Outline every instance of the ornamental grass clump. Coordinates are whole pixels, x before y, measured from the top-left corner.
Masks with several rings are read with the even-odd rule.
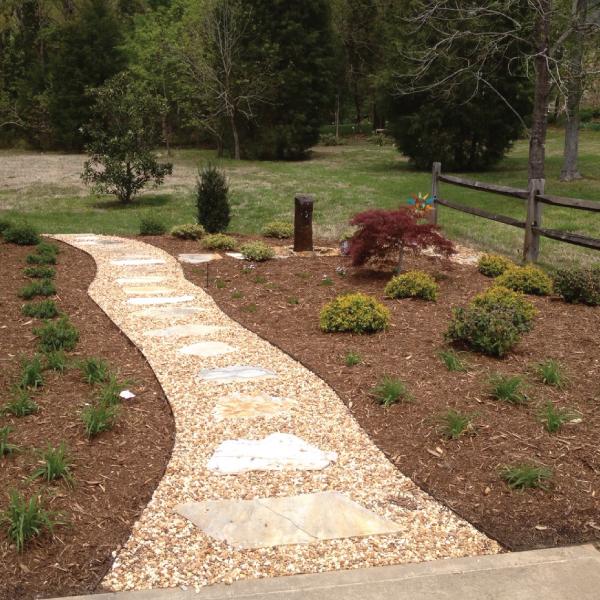
[[[507,270],[516,266],[511,260],[503,256],[495,254],[483,254],[478,261],[478,268],[479,272],[488,277],[497,277],[503,274]]]
[[[36,468],[30,477],[31,480],[40,478],[49,483],[60,479],[64,480],[67,484],[71,485],[73,481],[73,477],[71,469],[72,465],[68,453],[66,446],[63,441],[59,446],[55,448],[49,445],[45,450],[39,452],[40,466]]]
[[[551,402],[547,402],[539,412],[538,417],[543,424],[546,430],[550,433],[556,433],[565,424],[573,421],[580,417],[570,409],[557,407]]]
[[[201,241],[201,243],[204,248],[212,250],[231,251],[235,250],[237,247],[237,241],[234,237],[220,233],[206,235]]]
[[[553,286],[552,279],[543,271],[537,267],[531,266],[526,266],[522,267],[513,267],[507,270],[496,279],[496,284],[517,292],[521,292],[528,294],[543,296],[551,294],[553,290]]]
[[[387,408],[399,402],[411,402],[413,399],[406,384],[401,380],[395,377],[385,375],[373,389],[372,393],[376,401],[381,405]]]
[[[16,453],[19,449],[18,446],[10,442],[9,438],[11,433],[13,432],[13,428],[9,426],[0,427],[0,458]]]
[[[0,412],[6,414],[10,414],[16,417],[24,417],[38,412],[39,408],[37,404],[31,398],[28,391],[22,388],[16,388],[13,393],[13,397],[3,408]]]
[[[458,439],[463,435],[473,429],[471,416],[460,412],[454,409],[449,409],[439,416],[440,431],[446,438],[455,440]]]
[[[573,267],[560,269],[555,273],[553,282],[556,293],[569,303],[576,303],[585,304],[591,306],[600,306],[600,263],[590,267]]]
[[[568,381],[564,368],[561,363],[553,359],[548,359],[548,360],[538,363],[535,368],[535,374],[541,382],[547,385],[559,388],[564,388]]]
[[[468,366],[465,361],[461,359],[458,353],[452,349],[448,349],[446,350],[442,350],[437,354],[446,367],[448,371],[455,372],[465,372],[468,370]]]
[[[264,225],[261,230],[261,235],[268,238],[285,239],[293,237],[294,229],[293,224],[285,221],[271,221]]]
[[[334,332],[373,333],[385,330],[389,326],[390,316],[389,310],[374,298],[360,293],[339,296],[322,308],[320,315],[320,327],[323,332],[330,333]]]
[[[396,276],[391,279],[386,286],[384,292],[386,296],[393,299],[416,298],[424,300],[435,301],[437,297],[439,286],[431,276],[424,272],[420,271],[410,271]]]
[[[240,247],[240,251],[244,258],[247,260],[255,262],[263,262],[273,258],[275,254],[274,250],[269,246],[259,241],[245,243]]]
[[[170,232],[171,235],[179,239],[190,240],[198,240],[202,238],[205,234],[205,230],[203,226],[199,224],[195,223],[191,223],[187,224],[184,224],[173,227]]]
[[[500,473],[501,476],[511,488],[522,490],[533,488],[539,488],[544,490],[548,490],[548,483],[552,476],[552,471],[547,467],[524,463],[517,465],[504,467]]]
[[[110,368],[108,364],[105,360],[93,357],[89,357],[82,360],[79,365],[80,370],[86,383],[92,385],[104,382],[109,378]]]
[[[100,433],[112,429],[116,421],[120,407],[117,405],[109,405],[102,403],[95,403],[85,407],[81,415],[86,435],[90,438],[94,437]]]
[[[19,384],[21,388],[36,390],[43,386],[44,379],[43,378],[43,369],[42,362],[39,356],[36,355],[32,358],[23,360],[21,374],[21,379]]]
[[[492,398],[504,402],[515,405],[522,405],[528,403],[528,396],[522,391],[524,383],[523,378],[518,376],[508,376],[497,374],[490,377],[490,394]]]

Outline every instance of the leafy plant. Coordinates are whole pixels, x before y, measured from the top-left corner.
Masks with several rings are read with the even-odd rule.
[[[37,404],[31,398],[27,390],[20,388],[14,389],[12,400],[4,406],[3,411],[5,413],[11,414],[16,417],[23,417],[38,412],[39,409]]]
[[[30,478],[33,479],[41,478],[48,482],[62,479],[69,484],[72,484],[73,480],[71,469],[72,465],[69,458],[66,445],[62,442],[56,449],[49,445],[46,449],[40,452],[40,462],[42,463],[32,474]]]
[[[562,388],[566,385],[568,380],[563,367],[557,360],[549,359],[540,363],[536,367],[535,372],[537,376],[544,384],[560,388]]]
[[[372,392],[377,402],[387,408],[388,407],[399,402],[408,402],[412,401],[412,397],[405,383],[400,379],[390,376],[384,376],[381,380],[375,387]]]
[[[448,438],[455,440],[459,438],[465,433],[472,429],[472,424],[471,417],[454,409],[449,409],[439,416],[440,428],[443,435]]]
[[[294,227],[292,223],[281,221],[271,221],[264,225],[261,230],[261,235],[265,237],[283,239],[292,238],[294,231]]]
[[[152,215],[144,217],[140,220],[139,233],[142,236],[161,235],[165,233],[167,229],[165,224],[163,220],[155,216]]]
[[[45,354],[46,360],[46,368],[50,370],[57,371],[62,373],[66,370],[67,366],[67,358],[64,351],[60,350],[50,351]]]
[[[357,365],[361,363],[363,361],[362,360],[361,356],[357,353],[352,351],[348,351],[345,356],[344,362],[347,367],[352,367]]]
[[[479,272],[488,277],[497,277],[509,269],[516,266],[511,260],[503,256],[495,254],[483,254],[478,261],[478,268]]]
[[[496,279],[497,284],[512,290],[535,295],[548,295],[552,293],[553,287],[551,278],[543,271],[537,267],[529,266],[522,267],[511,267]]]
[[[230,219],[229,188],[225,174],[216,166],[209,164],[200,169],[197,184],[196,197],[197,195],[197,219],[207,232],[212,234],[225,231],[229,225]]]
[[[9,503],[7,509],[0,514],[0,524],[6,527],[8,537],[16,546],[18,552],[22,551],[27,541],[47,531],[51,532],[56,525],[61,524],[57,519],[57,514],[44,509],[40,496],[33,496],[28,499],[13,489],[9,495]]]
[[[37,296],[51,296],[56,294],[56,289],[54,283],[50,280],[44,279],[39,281],[33,281],[22,288],[19,293],[19,296],[24,299],[28,300]]]
[[[85,407],[81,414],[86,435],[90,438],[94,437],[100,433],[112,429],[118,416],[119,410],[119,405],[110,405],[103,403],[95,403]]]
[[[22,310],[22,314],[29,317],[43,319],[51,319],[58,316],[59,312],[55,302],[51,298],[37,302],[30,302],[23,305]]]
[[[28,277],[38,279],[45,279],[49,280],[54,278],[56,273],[55,269],[48,266],[41,265],[37,266],[26,267],[24,270],[24,274]]]
[[[439,287],[435,280],[425,272],[417,271],[410,271],[393,277],[386,286],[384,292],[387,297],[395,299],[410,298],[417,298],[425,300],[436,301]]]
[[[91,385],[104,382],[109,378],[110,370],[108,363],[105,360],[93,357],[89,357],[84,359],[80,362],[79,367],[85,381]]]
[[[78,331],[70,322],[67,316],[63,316],[57,322],[47,322],[40,328],[34,329],[34,333],[39,337],[39,344],[42,351],[46,353],[58,350],[70,351],[74,349],[79,339],[79,335]]]
[[[554,276],[554,289],[566,302],[586,304],[592,306],[600,306],[600,263],[590,267],[574,267],[559,269]]]
[[[490,394],[493,398],[510,404],[519,405],[526,404],[528,400],[527,396],[522,390],[524,382],[522,377],[516,376],[505,376],[497,373],[490,378]]]
[[[451,349],[442,350],[437,354],[448,370],[454,372],[466,372],[468,369],[467,365],[460,357],[458,353]]]
[[[38,388],[43,386],[43,369],[40,357],[36,355],[32,358],[23,360],[20,384],[22,388],[37,390]]]
[[[517,465],[504,467],[501,471],[501,476],[511,488],[522,490],[530,488],[539,488],[544,490],[548,489],[547,482],[552,478],[552,471],[548,468],[544,466],[539,466],[525,463]]]
[[[184,224],[176,226],[171,229],[170,234],[174,237],[181,239],[190,240],[198,240],[202,238],[205,234],[205,230],[203,226],[194,222],[189,224]]]
[[[13,454],[19,450],[18,446],[14,445],[9,441],[9,437],[13,430],[10,426],[0,427],[0,458],[4,457],[4,456]]]
[[[337,332],[370,333],[378,332],[387,328],[390,318],[389,310],[374,298],[360,293],[341,295],[323,307],[320,314],[320,329],[326,333]]]
[[[237,248],[237,241],[234,237],[219,233],[206,235],[201,242],[204,248],[213,250],[232,251]]]
[[[274,251],[270,246],[259,241],[245,243],[240,247],[240,251],[246,260],[257,262],[262,262],[271,259],[276,255]]]
[[[28,246],[36,245],[40,242],[40,238],[38,232],[33,226],[26,224],[12,224],[2,232],[5,241],[11,243],[19,245]]]
[[[550,433],[555,433],[561,428],[563,424],[573,421],[578,416],[569,409],[555,407],[552,402],[547,402],[539,413],[539,420],[543,423],[546,430]]]

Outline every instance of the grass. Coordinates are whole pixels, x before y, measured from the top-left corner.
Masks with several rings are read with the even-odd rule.
[[[439,416],[440,428],[442,434],[447,438],[456,440],[473,428],[471,417],[454,409],[449,409]]]
[[[501,471],[500,475],[507,483],[511,488],[522,490],[533,488],[548,489],[548,482],[552,476],[552,471],[546,467],[529,464],[524,464],[504,467]]]
[[[535,369],[535,373],[539,380],[544,384],[559,388],[561,389],[565,387],[568,381],[564,368],[557,360],[549,359],[538,364]]]
[[[102,405],[110,407],[116,406],[120,404],[120,394],[125,388],[127,384],[119,381],[114,374],[109,374],[104,384],[100,389],[98,396],[98,400]]]
[[[12,400],[9,401],[3,408],[2,413],[11,414],[16,417],[23,417],[38,412],[39,408],[35,401],[32,400],[27,390],[18,388],[14,391]]]
[[[406,384],[400,379],[390,376],[384,376],[381,380],[375,387],[372,392],[377,402],[386,408],[400,402],[408,402],[412,401],[412,396],[409,391]]]
[[[415,192],[430,191],[431,173],[412,170],[405,159],[390,145],[380,147],[365,141],[332,148],[317,147],[310,160],[297,162],[246,161],[220,160],[218,165],[227,171],[231,192],[232,214],[231,231],[257,234],[268,221],[291,220],[294,194],[300,189],[309,189],[316,197],[314,218],[316,236],[338,240],[352,214],[372,207],[395,208]],[[26,177],[0,192],[0,205],[7,208],[0,217],[10,219],[25,218],[44,232],[80,233],[90,231],[107,234],[136,234],[142,217],[158,214],[168,227],[194,221],[194,189],[197,165],[208,160],[215,160],[214,150],[176,150],[173,159],[177,185],[170,180],[158,191],[149,191],[127,206],[119,205],[113,197],[89,195],[76,181],[84,157],[71,156],[73,176],[68,187],[56,183],[65,179],[62,173],[48,173],[43,183],[28,183]],[[559,182],[563,148],[563,130],[550,128],[546,148],[546,193],[600,201],[600,132],[581,130],[579,166],[586,178],[570,183]],[[438,220],[449,237],[492,252],[500,252],[517,259],[523,244],[523,231],[442,207]],[[527,183],[527,140],[519,140],[506,158],[490,171],[464,175],[481,181],[525,188]],[[443,195],[448,199],[524,220],[525,206],[522,201],[442,184]],[[543,226],[564,231],[574,231],[597,237],[600,215],[545,205],[543,213]],[[597,260],[597,253],[542,238],[541,261],[550,264]],[[17,170],[22,153],[1,151],[0,160],[14,161]],[[39,155],[40,167],[46,158]]]
[[[490,394],[494,399],[514,405],[522,405],[528,403],[528,397],[522,390],[524,383],[523,378],[518,376],[505,376],[497,373],[490,378]]]
[[[357,365],[361,363],[363,361],[362,360],[361,356],[357,353],[352,351],[348,351],[345,356],[344,361],[345,365],[348,367],[352,367]]]
[[[578,416],[569,409],[557,407],[551,402],[547,402],[539,413],[539,418],[546,430],[550,433],[556,433],[564,424],[572,421]]]
[[[102,383],[108,380],[110,372],[110,368],[107,362],[102,359],[91,357],[89,357],[84,359],[80,362],[79,367],[85,381],[91,385]]]
[[[10,426],[0,427],[0,458],[4,457],[4,456],[13,454],[19,450],[18,446],[10,442],[9,437],[13,430]]]
[[[443,350],[438,353],[439,358],[444,364],[449,371],[454,372],[466,372],[468,369],[467,363],[461,359],[459,354],[455,351],[451,349]]]
[[[69,458],[66,444],[62,443],[56,448],[49,445],[47,448],[39,453],[41,465],[34,471],[30,477],[31,480],[40,478],[48,482],[52,482],[61,479],[70,485],[73,483],[73,476],[71,470],[72,465]]]
[[[43,366],[40,357],[36,355],[32,358],[23,360],[22,362],[20,386],[25,389],[37,390],[38,388],[43,386]]]
[[[100,433],[112,429],[119,413],[119,406],[115,405],[111,406],[101,403],[97,403],[85,407],[81,415],[86,435],[90,438],[94,437]]]

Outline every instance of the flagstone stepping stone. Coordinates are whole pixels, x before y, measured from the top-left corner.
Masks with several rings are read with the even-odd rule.
[[[159,283],[164,281],[166,277],[158,276],[140,276],[138,277],[133,277],[117,278],[116,280],[119,285],[131,285],[151,283]]]
[[[199,342],[183,347],[177,351],[181,354],[202,357],[210,357],[217,356],[234,352],[236,349],[228,344],[216,341],[202,341],[204,342]]]
[[[127,258],[125,259],[116,259],[111,261],[111,265],[112,264],[119,266],[141,266],[150,265],[165,264],[165,261],[161,259],[147,258]]]
[[[134,313],[135,316],[155,318],[159,319],[186,318],[192,316],[196,316],[197,314],[205,312],[204,309],[197,307],[174,307],[170,307],[149,309]]]
[[[297,402],[290,399],[272,396],[261,393],[254,393],[256,394],[234,392],[226,397],[219,399],[213,411],[213,415],[216,420],[243,418],[270,417],[284,414],[289,414]]]
[[[210,335],[221,330],[222,328],[218,326],[195,324],[189,325],[178,325],[166,328],[159,329],[155,329],[145,332],[144,335],[150,337],[186,337]]]
[[[215,500],[180,504],[175,509],[177,513],[186,518],[208,535],[238,548],[258,548],[296,544],[309,544],[324,540],[389,534],[402,531],[399,525],[368,510],[339,492],[319,492],[319,493],[249,500]]]
[[[252,440],[242,439],[225,441],[219,445],[207,463],[208,470],[224,475],[236,474],[251,471],[315,470],[322,470],[337,460],[337,452],[325,452],[294,435],[283,433],[274,433],[260,440]]]
[[[246,381],[252,379],[264,377],[275,377],[276,373],[260,367],[235,365],[228,367],[204,370],[200,371],[199,375],[200,379],[213,383],[221,384]]]
[[[157,294],[168,294],[174,292],[173,288],[147,287],[133,287],[129,288],[123,288],[123,292],[128,295],[145,294],[150,294],[148,295]]]
[[[226,255],[232,258],[239,260],[244,260],[244,256],[242,253],[238,252],[226,252]]]
[[[118,240],[102,239],[97,238],[93,239],[87,239],[77,240],[80,245],[103,245],[108,246],[121,245],[124,243]]]
[[[128,304],[137,305],[145,305],[168,304],[174,304],[192,301],[194,300],[194,296],[190,295],[184,295],[186,296],[164,297],[149,297],[129,298],[127,301]]]
[[[180,262],[192,264],[200,264],[222,259],[222,257],[218,254],[204,254],[179,254],[178,259]]]

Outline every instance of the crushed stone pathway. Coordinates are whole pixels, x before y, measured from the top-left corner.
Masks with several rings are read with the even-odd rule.
[[[196,587],[233,580],[395,564],[501,552],[500,546],[417,487],[388,461],[357,423],[335,392],[313,373],[224,314],[209,295],[186,279],[178,261],[160,249],[135,240],[87,234],[54,236],[90,254],[97,262],[97,273],[88,293],[117,325],[141,349],[159,380],[172,407],[176,426],[176,440],[166,472],[124,546],[118,550],[112,567],[102,585],[112,591],[175,587]],[[215,452],[223,454],[223,443],[238,440],[234,447],[267,448],[292,440],[279,462],[276,454],[245,455],[227,458],[226,468],[215,468]],[[146,294],[131,296],[131,287],[149,287]],[[265,520],[271,513],[286,524]],[[324,460],[306,462],[311,453]],[[269,437],[278,444],[258,444]]]

